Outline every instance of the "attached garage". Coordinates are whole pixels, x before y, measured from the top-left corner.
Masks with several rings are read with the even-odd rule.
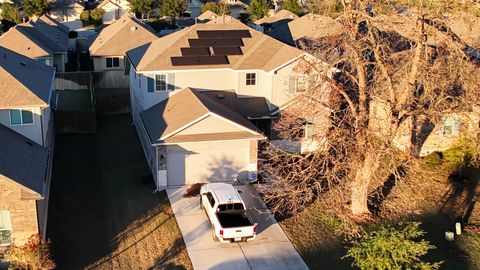
[[[249,148],[250,146],[250,140],[239,140],[237,141],[218,141],[210,142],[186,143],[168,147],[167,154],[167,172],[168,186],[177,186],[187,184],[213,182],[220,182],[231,181],[237,178],[243,171],[244,175],[249,170],[250,158]]]
[[[156,176],[157,188],[162,189],[168,187],[189,184],[213,182],[230,182],[236,179],[250,179],[256,176],[257,162],[257,151],[258,141],[264,138],[251,122],[222,105],[209,98],[198,93],[194,90],[187,88],[164,101],[141,113],[141,117],[152,144],[157,149]]]

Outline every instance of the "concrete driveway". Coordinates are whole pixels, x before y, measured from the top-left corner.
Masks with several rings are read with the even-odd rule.
[[[193,266],[195,270],[212,269],[273,269],[278,270],[309,269],[306,265],[285,234],[259,197],[252,185],[243,185],[236,188],[242,191],[241,195],[245,202],[254,222],[258,223],[257,230],[257,236],[255,240],[247,242],[225,244],[213,240],[209,221],[206,215],[199,205],[199,196],[184,198],[188,187],[168,189],[167,193],[189,254]]]

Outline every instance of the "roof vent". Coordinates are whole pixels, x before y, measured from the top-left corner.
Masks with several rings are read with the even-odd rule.
[[[130,29],[130,31],[136,31],[137,29],[137,27],[136,26],[132,26]]]
[[[20,65],[25,66],[26,66],[26,63],[25,62],[21,62]]]
[[[219,99],[223,99],[225,97],[223,93],[218,93],[217,96]]]

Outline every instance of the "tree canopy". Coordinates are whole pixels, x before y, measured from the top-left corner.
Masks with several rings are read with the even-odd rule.
[[[136,13],[141,15],[141,18],[144,19],[146,14],[147,16],[154,8],[155,4],[156,4],[154,0],[129,0],[129,5],[131,10]]]
[[[23,10],[28,17],[32,17],[35,16],[39,17],[43,15],[47,12],[49,11],[49,4],[47,0],[24,0],[22,4],[23,8]]]
[[[20,23],[21,19],[19,8],[9,3],[3,2],[0,6],[0,8],[2,11],[1,15],[2,19],[2,30],[6,32],[9,29],[19,23]]]
[[[285,0],[283,3],[283,8],[290,11],[291,12],[297,15],[299,15],[302,11],[302,6],[298,0]]]
[[[210,11],[211,11],[218,15],[228,14],[232,13],[231,12],[229,5],[223,2],[218,3],[212,2],[207,2],[201,6],[201,11],[202,13],[209,10]]]
[[[326,192],[338,192],[336,209],[357,216],[369,214],[374,202],[370,200],[373,183],[382,183],[387,179],[378,179],[378,172],[380,168],[395,176],[401,177],[397,170],[399,165],[413,168],[419,159],[423,144],[434,128],[440,129],[444,124],[445,116],[454,112],[470,110],[480,100],[480,78],[478,74],[478,63],[468,55],[468,44],[461,38],[469,36],[457,33],[448,27],[448,18],[438,11],[440,0],[435,5],[427,8],[411,8],[407,14],[398,14],[396,9],[384,9],[390,14],[381,14],[383,2],[377,8],[376,1],[349,1],[336,21],[340,30],[336,33],[299,41],[298,45],[315,57],[303,59],[296,72],[303,73],[307,78],[303,84],[308,85],[282,113],[282,117],[272,126],[280,139],[297,140],[305,131],[312,119],[321,119],[312,121],[317,132],[311,137],[321,145],[316,149],[303,154],[286,152],[271,144],[264,152],[266,158],[262,159],[261,169],[269,173],[276,183],[266,195],[266,200],[281,212],[297,212]],[[450,7],[451,14],[468,10]],[[399,148],[398,138],[402,138],[403,149]]]
[[[252,0],[247,8],[247,12],[250,16],[250,19],[254,21],[262,18],[267,15],[269,10],[268,1],[266,0]]]
[[[182,13],[186,10],[187,4],[184,0],[162,0],[161,5],[161,15],[166,16],[173,18],[177,18],[181,16]]]

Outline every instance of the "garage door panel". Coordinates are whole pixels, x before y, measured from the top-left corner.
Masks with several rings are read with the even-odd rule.
[[[173,148],[168,153],[167,163],[168,185],[173,186],[188,184],[214,182],[227,182],[232,181],[237,178],[238,173],[248,170],[249,158],[249,143],[243,144],[239,144],[220,142],[212,142],[203,144],[209,147],[203,148],[198,146],[198,144],[186,145]]]

